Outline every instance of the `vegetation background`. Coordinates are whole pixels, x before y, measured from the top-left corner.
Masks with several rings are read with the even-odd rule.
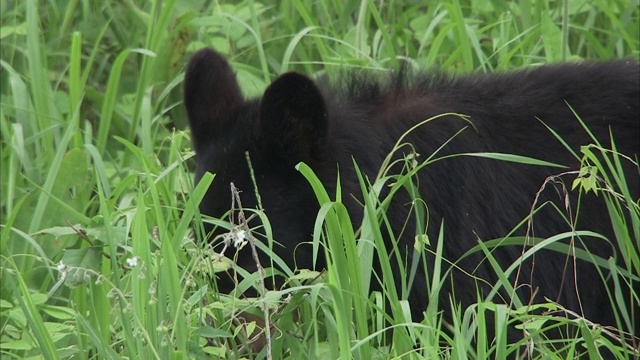
[[[195,242],[191,224],[200,218],[196,207],[212,177],[195,188],[192,180],[193,156],[180,95],[185,63],[194,51],[208,45],[229,56],[246,95],[258,95],[277,74],[292,70],[314,75],[344,67],[386,69],[407,61],[419,68],[439,67],[452,72],[499,71],[568,60],[640,57],[640,12],[637,0],[413,1],[409,0],[157,1],[2,0],[0,4],[1,178],[1,236],[0,355],[4,358],[145,358],[347,358],[368,359],[441,357],[476,358],[512,356],[527,344],[535,344],[534,357],[572,358],[582,353],[597,357],[596,342],[621,358],[634,358],[633,351],[602,336],[601,331],[580,320],[570,323],[581,331],[553,348],[544,336],[534,336],[517,344],[487,341],[483,311],[490,311],[500,319],[518,318],[503,305],[480,301],[476,309],[452,308],[457,322],[447,331],[436,315],[419,325],[388,317],[373,305],[385,302],[381,294],[343,299],[327,289],[349,289],[338,279],[310,282],[318,274],[298,272],[287,289],[267,293],[257,301],[216,294],[211,253]],[[260,330],[264,322],[241,322],[240,311],[253,312],[260,320],[264,303],[269,313],[270,338]],[[637,212],[635,225],[629,225],[631,249],[638,249]],[[628,277],[637,284],[640,265]],[[351,309],[364,309],[365,317],[349,314]],[[559,322],[539,317],[539,325]]]

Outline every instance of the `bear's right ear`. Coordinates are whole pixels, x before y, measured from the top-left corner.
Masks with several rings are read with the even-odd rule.
[[[184,83],[184,101],[188,116],[194,146],[197,152],[201,145],[221,134],[226,127],[228,116],[232,110],[243,104],[243,98],[234,73],[226,60],[214,50],[207,48],[200,50],[193,55],[186,69]]]

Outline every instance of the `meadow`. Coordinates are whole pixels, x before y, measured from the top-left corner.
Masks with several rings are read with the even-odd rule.
[[[387,294],[349,294],[349,280],[331,274],[352,274],[348,259],[359,256],[355,248],[343,247],[341,240],[371,233],[366,223],[346,234],[339,218],[327,216],[324,236],[317,235],[341,260],[328,272],[291,270],[287,286],[252,299],[219,293],[214,275],[222,266],[207,246],[198,242],[195,232],[203,219],[197,206],[216,175],[207,176],[197,185],[193,183],[194,155],[182,100],[183,70],[191,54],[203,47],[213,47],[230,59],[245,94],[258,96],[277,75],[293,70],[314,76],[344,68],[390,69],[406,62],[419,69],[439,68],[452,73],[503,71],[565,61],[640,58],[640,8],[635,0],[410,1],[339,0],[229,1],[153,1],[3,0],[0,4],[1,179],[0,228],[0,354],[1,358],[60,359],[208,359],[275,359],[504,358],[535,349],[524,357],[568,359],[580,356],[599,358],[597,344],[618,359],[636,359],[638,352],[582,318],[564,319],[532,312],[531,308],[481,298],[471,309],[445,304],[455,316],[453,324],[442,323],[437,304],[430,304],[422,323],[410,323],[380,310]],[[640,277],[640,207],[636,198],[627,208],[614,198],[610,207],[629,209],[625,218],[603,209],[628,234],[617,240],[627,250],[624,277],[637,290]],[[528,318],[530,336],[516,343],[507,343],[505,335],[492,342],[487,337],[487,314],[514,325]],[[562,326],[575,327],[575,338],[548,339],[542,330]],[[621,309],[623,322],[640,309],[640,293],[635,292],[635,309]],[[596,163],[605,178],[616,177],[618,168]],[[322,194],[322,185],[309,174],[310,184]],[[399,312],[407,311],[406,302],[396,301]],[[325,193],[320,202],[337,201]],[[444,239],[430,239],[436,249]],[[552,302],[533,310],[555,308]],[[207,219],[224,226],[224,220]]]

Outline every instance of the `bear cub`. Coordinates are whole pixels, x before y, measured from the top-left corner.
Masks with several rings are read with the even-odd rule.
[[[498,278],[482,252],[462,256],[480,242],[508,236],[532,236],[543,239],[574,230],[589,230],[607,237],[566,236],[563,243],[582,248],[606,260],[614,256],[620,267],[626,269],[602,195],[581,194],[577,211],[579,189],[570,190],[576,175],[548,178],[580,167],[580,147],[597,141],[610,149],[614,138],[616,150],[636,161],[640,150],[640,66],[634,61],[585,62],[550,65],[512,72],[451,76],[441,72],[417,72],[405,68],[391,72],[351,71],[331,80],[325,77],[315,80],[293,71],[280,76],[269,85],[260,99],[245,99],[229,63],[213,49],[203,49],[195,53],[187,66],[184,84],[184,99],[196,155],[196,182],[208,171],[216,175],[200,206],[201,213],[220,218],[231,209],[230,182],[240,189],[243,208],[258,208],[253,176],[276,243],[273,250],[293,269],[323,269],[325,262],[320,253],[314,264],[311,240],[319,204],[309,184],[295,168],[302,161],[311,168],[332,195],[339,174],[342,198],[356,228],[362,219],[362,194],[353,162],[371,182],[398,139],[421,121],[440,115],[407,133],[403,141],[412,144],[420,162],[433,155],[433,160],[416,174],[420,195],[428,208],[427,234],[434,249],[425,252],[427,268],[434,263],[435,243],[442,225],[444,237],[443,264],[455,263],[442,287],[439,304],[447,305],[453,297],[463,308],[477,302],[478,291],[484,296],[492,289],[478,278],[494,285]],[[557,250],[544,250],[522,262],[517,295],[534,303],[552,299],[598,324],[617,325],[616,316],[606,286],[613,287],[610,272]],[[376,250],[385,257],[397,245],[403,259],[411,259],[417,230],[410,196],[398,191],[386,212],[394,237],[383,230],[389,248]],[[427,304],[427,275],[420,265],[407,298],[415,321],[420,321]],[[524,251],[522,245],[492,247],[492,254],[504,269],[518,260]],[[627,186],[636,204],[640,195],[640,178],[637,165],[623,158]],[[567,168],[497,160],[485,156],[455,155],[492,153],[513,154],[541,160]],[[631,333],[640,333],[640,311],[637,300],[629,302],[629,285],[623,290],[633,315]],[[238,254],[237,264],[251,272],[257,268],[249,250]],[[546,179],[562,179],[570,196],[553,180],[543,188]],[[221,289],[231,290],[235,284],[221,277]],[[532,221],[512,230],[536,208]],[[252,221],[259,239],[262,231],[257,220]],[[269,263],[267,255],[261,253],[263,265]],[[630,233],[638,245],[640,234]],[[372,280],[372,290],[382,288]],[[392,159],[402,159],[402,152]]]

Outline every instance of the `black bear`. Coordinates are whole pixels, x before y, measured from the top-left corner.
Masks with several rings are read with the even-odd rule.
[[[443,114],[447,115],[409,131],[404,140],[424,157],[436,153],[445,158],[425,166],[418,174],[421,194],[429,209],[429,238],[437,238],[440,224],[444,224],[445,245],[442,256],[454,262],[480,241],[502,238],[531,213],[532,206],[551,202],[536,213],[529,234],[541,239],[573,229],[557,211],[564,208],[564,196],[551,188],[537,194],[549,176],[565,171],[559,168],[492,159],[481,156],[448,156],[463,153],[499,153],[525,156],[578,169],[581,160],[567,148],[578,154],[581,146],[594,142],[578,117],[601,143],[611,147],[610,133],[619,152],[637,159],[640,149],[640,70],[636,61],[586,62],[543,66],[522,71],[491,74],[472,74],[453,77],[440,72],[424,73],[402,69],[391,73],[349,72],[333,82],[324,77],[316,81],[294,72],[281,75],[266,89],[261,99],[245,100],[228,61],[212,49],[203,49],[194,54],[185,72],[184,99],[197,158],[196,181],[207,171],[217,175],[200,206],[201,213],[221,218],[231,207],[230,182],[242,191],[242,204],[246,209],[259,206],[254,190],[254,178],[265,213],[269,217],[277,254],[293,268],[323,268],[322,256],[313,265],[310,246],[300,245],[310,241],[319,206],[311,187],[294,166],[302,161],[309,166],[328,189],[335,189],[339,171],[344,201],[357,226],[362,215],[361,192],[353,163],[367,176],[374,177],[394,145],[407,130],[426,119]],[[548,250],[534,261],[523,262],[520,291],[530,291],[537,301],[549,298],[599,324],[617,324],[613,308],[597,269],[584,261],[567,265],[568,255]],[[582,194],[579,214],[575,214],[578,230],[590,230],[608,237],[607,241],[584,236],[574,243],[605,259],[620,252],[601,196]],[[457,301],[464,306],[477,302],[477,284],[468,274],[493,282],[496,278],[490,265],[480,253],[457,263],[467,276],[452,274],[454,285],[444,284],[440,304],[448,304],[453,290]],[[393,231],[405,234],[398,239],[401,251],[408,251],[414,247],[415,222],[406,221],[411,204],[408,197],[400,195],[390,204],[388,215]],[[419,270],[408,298],[414,319],[419,321],[425,306],[425,271]],[[498,247],[492,253],[503,266],[513,263],[522,253],[522,246]],[[625,160],[628,187],[636,203],[640,193],[638,168]],[[249,252],[239,257],[237,263],[252,272],[257,267]],[[637,301],[631,303],[635,331],[640,330],[640,312]],[[527,235],[527,225],[512,234]],[[251,161],[251,170],[245,156],[247,152]],[[638,244],[639,233],[631,234]]]

